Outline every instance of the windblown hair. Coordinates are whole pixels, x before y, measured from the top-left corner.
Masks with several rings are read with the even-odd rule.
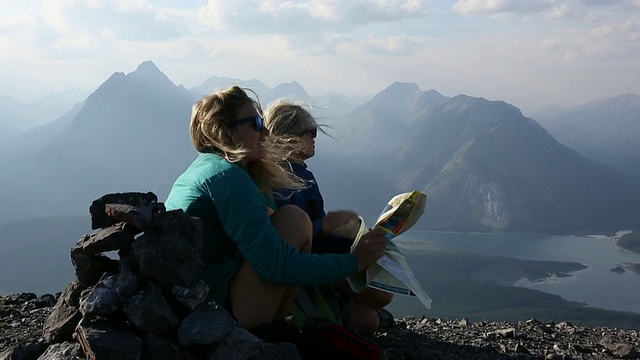
[[[303,134],[305,132],[310,130],[317,129],[326,135],[328,135],[323,128],[326,125],[318,124],[316,120],[303,106],[302,102],[291,103],[282,99],[278,99],[270,104],[265,113],[265,123],[270,132],[274,135],[287,139],[291,139]]]
[[[232,163],[240,163],[246,157],[250,150],[243,144],[237,141],[233,131],[232,121],[235,120],[240,109],[249,104],[255,107],[258,113],[262,115],[262,110],[256,94],[256,100],[250,97],[245,90],[237,86],[206,95],[193,105],[190,124],[190,135],[193,146],[199,153],[213,153],[225,158]],[[266,155],[262,160],[246,164],[247,171],[260,190],[265,194],[269,194],[280,188],[300,189],[305,186],[304,181],[280,166],[280,162],[290,156],[291,147],[277,145],[281,141],[276,141],[272,136],[268,136],[264,144]],[[253,90],[245,89],[254,94]]]

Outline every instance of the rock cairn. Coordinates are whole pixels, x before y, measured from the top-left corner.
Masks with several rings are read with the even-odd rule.
[[[70,257],[75,270],[75,278],[58,297],[51,313],[44,323],[41,341],[23,346],[14,346],[0,353],[0,359],[162,359],[300,359],[293,344],[266,344],[242,327],[221,307],[214,303],[204,302],[210,288],[197,276],[204,266],[200,258],[202,226],[199,219],[187,216],[181,210],[167,211],[154,193],[109,193],[94,201],[90,208],[92,234],[83,236],[71,250]]]

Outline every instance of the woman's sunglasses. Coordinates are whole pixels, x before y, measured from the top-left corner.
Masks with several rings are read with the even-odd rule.
[[[256,131],[260,132],[264,127],[264,123],[262,118],[260,115],[256,115],[254,116],[238,119],[233,120],[230,125],[234,127],[247,122],[254,122],[253,124]]]

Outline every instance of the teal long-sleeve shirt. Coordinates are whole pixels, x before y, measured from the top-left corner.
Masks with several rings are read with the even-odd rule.
[[[181,209],[188,215],[201,218],[203,225],[203,246],[201,257],[206,266],[200,276],[210,287],[208,299],[226,306],[229,293],[229,284],[239,269],[243,259],[247,260],[258,275],[265,281],[273,284],[306,286],[321,283],[338,281],[357,273],[357,262],[354,254],[325,254],[319,255],[302,253],[281,239],[273,227],[266,212],[267,204],[266,200],[244,168],[217,155],[208,153],[199,155],[186,171],[176,180],[165,203],[167,210]]]

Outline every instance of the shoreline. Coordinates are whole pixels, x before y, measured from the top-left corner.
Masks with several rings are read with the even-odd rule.
[[[525,236],[538,237],[542,236],[559,237],[582,237],[596,239],[602,239],[611,240],[615,246],[623,250],[631,253],[640,255],[640,230],[616,230],[604,231],[601,233],[595,232],[578,232],[571,234],[548,234],[526,233],[478,232],[451,231],[441,230],[432,230],[417,229],[409,231],[416,233],[456,234],[483,235],[506,235]],[[620,243],[620,239],[626,235],[636,233],[637,233],[637,237],[627,242]]]
[[[583,230],[585,231],[578,231],[570,233],[557,233],[559,234],[545,233],[519,232],[484,232],[472,231],[468,232],[464,231],[442,230],[416,229],[411,229],[407,232],[426,233],[459,234],[486,235],[510,235],[525,236],[538,237],[542,236],[547,237],[580,237],[603,238],[610,238],[619,237],[634,231],[632,230],[613,230],[591,231]]]
[[[640,231],[619,231],[613,238],[612,236],[612,241],[616,247],[628,252],[635,254],[640,254]]]

